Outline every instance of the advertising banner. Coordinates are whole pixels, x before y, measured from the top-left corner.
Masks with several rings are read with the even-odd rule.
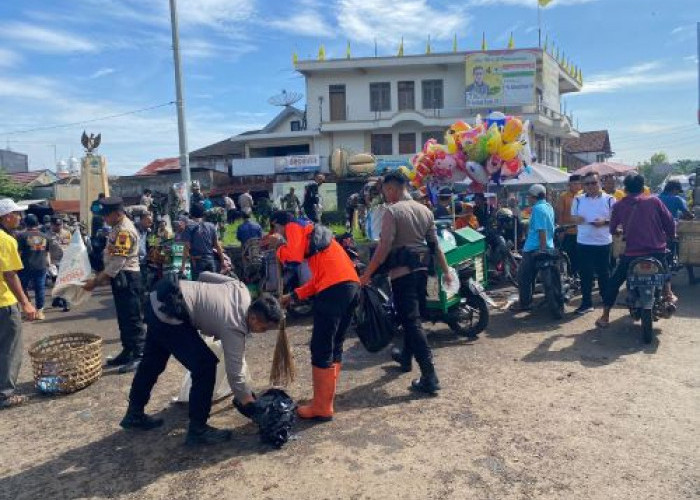
[[[466,54],[466,108],[479,108],[532,105],[534,101],[536,69],[536,52],[523,50],[506,50],[502,51],[475,52]]]
[[[294,156],[279,157],[275,158],[275,173],[294,173],[315,172],[320,170],[320,155],[292,155]]]
[[[542,87],[543,90],[542,99],[543,104],[548,108],[556,112],[560,112],[559,76],[559,64],[549,55],[545,53],[543,56]]]

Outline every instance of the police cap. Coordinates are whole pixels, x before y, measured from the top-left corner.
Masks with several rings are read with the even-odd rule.
[[[100,200],[99,201],[101,208],[100,214],[104,216],[116,211],[124,211],[124,206],[123,199],[120,197],[107,197]]]

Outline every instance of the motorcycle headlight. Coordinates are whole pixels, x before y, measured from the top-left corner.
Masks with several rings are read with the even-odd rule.
[[[634,265],[631,271],[635,274],[644,275],[660,274],[662,270],[659,265],[655,262],[651,261],[641,261]]]

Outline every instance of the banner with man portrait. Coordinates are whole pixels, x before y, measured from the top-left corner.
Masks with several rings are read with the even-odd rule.
[[[534,104],[535,90],[535,80],[537,68],[536,52],[528,50],[505,50],[497,51],[472,52],[466,55],[466,108],[482,108],[512,106],[525,106]]]

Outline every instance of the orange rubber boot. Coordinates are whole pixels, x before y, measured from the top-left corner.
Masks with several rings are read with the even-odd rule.
[[[313,419],[323,421],[328,421],[333,419],[333,401],[335,396],[336,378],[336,367],[322,368],[312,366],[313,391],[314,393],[313,399],[309,405],[302,406],[298,407],[297,412],[300,418],[307,419]]]
[[[335,370],[335,374],[336,386],[339,379],[339,377],[341,370],[341,363],[339,362],[335,362],[334,361],[333,366]]]

